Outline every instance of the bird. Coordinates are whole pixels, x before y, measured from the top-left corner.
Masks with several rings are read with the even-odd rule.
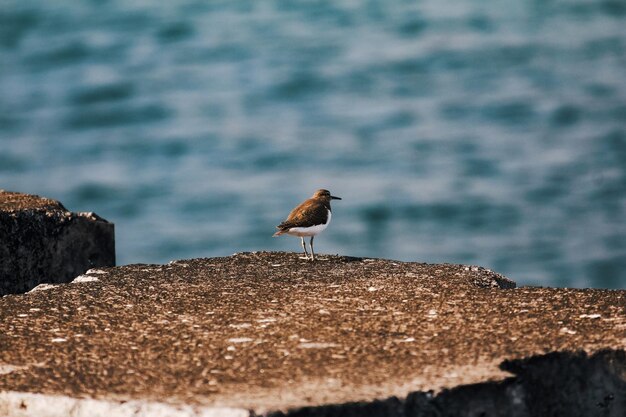
[[[334,199],[341,200],[341,198],[334,196],[326,189],[319,189],[309,198],[293,209],[289,214],[286,220],[275,227],[279,230],[272,236],[275,237],[285,234],[300,237],[305,259],[309,259],[305,242],[304,237],[310,237],[311,261],[315,260],[313,244],[314,237],[327,228],[332,216],[330,201]]]

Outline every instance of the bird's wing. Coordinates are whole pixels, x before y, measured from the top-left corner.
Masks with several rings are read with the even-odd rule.
[[[295,227],[309,227],[326,223],[328,218],[328,208],[321,202],[314,200],[307,200],[292,210],[287,219],[278,226],[278,228],[283,230]]]

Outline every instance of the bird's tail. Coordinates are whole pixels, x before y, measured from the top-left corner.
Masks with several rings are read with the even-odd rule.
[[[292,224],[291,224],[286,221],[284,222],[275,227],[279,230],[278,231],[274,233],[273,237],[276,237],[288,232],[292,226]]]

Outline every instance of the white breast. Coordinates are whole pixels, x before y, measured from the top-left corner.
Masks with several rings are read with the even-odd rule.
[[[309,227],[295,227],[290,229],[286,233],[290,235],[302,237],[305,236],[315,236],[325,230],[331,220],[332,214],[330,210],[328,210],[327,223]]]

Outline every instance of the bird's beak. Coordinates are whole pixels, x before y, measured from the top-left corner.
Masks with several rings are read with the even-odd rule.
[[[342,200],[342,198],[334,196],[331,195],[331,199]]]

